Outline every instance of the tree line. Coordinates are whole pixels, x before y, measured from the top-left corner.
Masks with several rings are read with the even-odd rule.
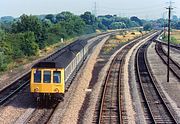
[[[0,23],[0,71],[3,71],[7,69],[9,63],[13,62],[14,60],[26,57],[37,55],[39,50],[43,49],[47,46],[54,44],[60,41],[61,38],[66,39],[73,38],[73,37],[96,32],[97,29],[103,31],[111,29],[119,29],[135,27],[144,26],[144,21],[134,16],[130,18],[123,17],[119,17],[115,15],[107,15],[95,17],[91,12],[86,12],[78,16],[70,12],[62,12],[57,14],[50,14],[37,16],[31,15],[26,15],[24,14],[18,18],[6,17],[1,18]]]

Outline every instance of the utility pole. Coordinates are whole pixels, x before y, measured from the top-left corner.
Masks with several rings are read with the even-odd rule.
[[[168,60],[167,69],[167,82],[169,82],[169,74],[170,68],[169,63],[170,65],[169,61],[170,55],[170,30],[171,24],[170,26],[171,20],[171,10],[173,9],[171,5],[172,3],[171,1],[170,4],[168,8],[165,9],[168,9],[168,57],[167,62]]]
[[[95,1],[94,6],[94,15],[97,16],[97,5]]]
[[[164,29],[164,39],[166,34],[166,29],[165,20],[164,21],[164,27],[163,25]]]
[[[165,16],[165,11],[163,14],[164,23],[163,24],[163,30],[164,34],[163,38],[165,38],[166,28],[165,29],[166,25],[166,21]]]

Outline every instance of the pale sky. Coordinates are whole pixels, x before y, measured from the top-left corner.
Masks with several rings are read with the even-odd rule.
[[[162,17],[164,12],[166,12],[165,6],[166,8],[168,5],[166,2],[170,1],[168,0],[0,0],[0,17],[3,16],[12,16],[17,17],[23,14],[31,14],[35,15],[44,14],[51,14],[49,13],[55,14],[59,13],[63,11],[69,11],[73,13],[78,15],[84,13],[85,11],[89,11],[93,12],[96,2],[97,10],[97,15],[114,14],[122,16],[128,16],[126,17],[133,16],[137,16],[141,18],[148,19],[153,19]],[[173,13],[180,17],[180,0],[173,0],[173,6],[176,7],[173,11],[175,11]]]

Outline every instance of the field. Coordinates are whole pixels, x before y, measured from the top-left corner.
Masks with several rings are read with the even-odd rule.
[[[104,46],[103,51],[105,53],[107,53],[114,49],[120,44],[122,44],[122,45],[129,41],[131,41],[133,39],[142,35],[139,31],[133,30],[131,31],[127,31],[123,32],[125,31],[121,31],[116,35],[111,37],[108,41]],[[142,33],[145,34],[145,32]]]
[[[172,33],[172,37],[174,37],[175,38],[177,43],[180,44],[180,30],[173,30]]]
[[[180,44],[180,30],[175,30],[174,28],[171,32],[171,40],[170,41],[171,43],[173,43],[173,44]],[[166,34],[165,37],[163,37],[163,39],[166,42],[168,41],[168,32],[166,31]],[[162,36],[164,36],[162,35]]]

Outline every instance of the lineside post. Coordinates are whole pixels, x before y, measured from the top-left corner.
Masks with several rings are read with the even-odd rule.
[[[167,82],[169,82],[169,78],[170,64],[169,66],[170,62],[169,64],[170,58],[169,60],[170,56],[170,28],[171,24],[170,26],[171,20],[171,10],[174,8],[171,7],[171,3],[170,6],[167,8],[165,9],[168,9],[168,14],[169,12],[168,17],[169,15],[168,20],[168,55],[167,62],[168,60],[167,69]]]

